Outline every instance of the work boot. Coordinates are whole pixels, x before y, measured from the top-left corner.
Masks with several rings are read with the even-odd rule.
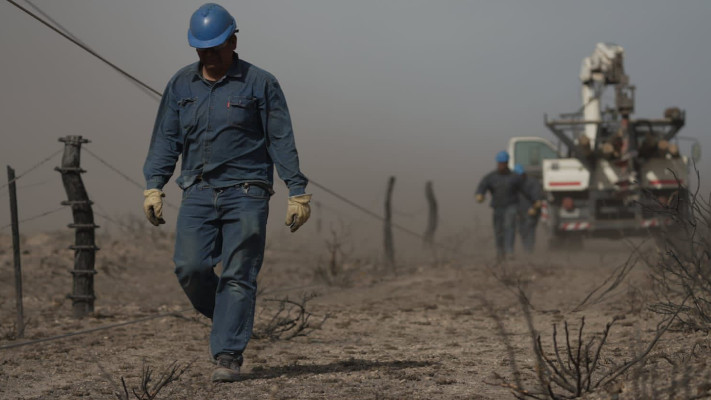
[[[217,366],[212,375],[212,382],[233,382],[237,381],[239,377],[240,367],[242,363],[242,357],[238,355],[227,353],[222,353],[217,356],[216,362]]]
[[[208,343],[209,361],[213,364],[217,364],[217,360],[215,356],[212,354],[211,345],[212,344]]]

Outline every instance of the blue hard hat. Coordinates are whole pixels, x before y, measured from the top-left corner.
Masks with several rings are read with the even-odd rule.
[[[515,164],[513,171],[518,175],[521,175],[525,174],[525,170],[523,166],[520,164]]]
[[[509,161],[509,156],[507,152],[505,151],[501,151],[496,154],[496,162],[500,162],[500,163]]]
[[[217,46],[223,43],[233,34],[237,31],[237,27],[235,19],[222,6],[212,3],[206,3],[196,10],[191,17],[188,33],[188,40],[191,47],[198,48],[208,48]]]

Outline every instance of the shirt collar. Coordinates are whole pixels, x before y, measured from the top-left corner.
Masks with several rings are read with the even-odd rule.
[[[237,53],[234,51],[232,56],[233,60],[232,64],[228,70],[226,76],[237,78],[241,78],[243,74],[243,68]],[[198,61],[195,65],[194,73],[193,77],[193,81],[203,79],[202,72],[202,64]]]

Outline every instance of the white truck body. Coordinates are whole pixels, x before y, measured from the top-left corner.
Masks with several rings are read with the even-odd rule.
[[[580,239],[584,236],[595,237],[614,237],[646,234],[652,229],[661,228],[667,222],[659,215],[645,211],[645,201],[667,201],[680,191],[681,185],[688,184],[688,158],[652,158],[640,163],[638,180],[625,164],[603,159],[596,160],[591,169],[578,159],[558,156],[556,148],[549,140],[536,137],[514,137],[509,141],[508,148],[511,155],[510,165],[521,164],[530,175],[540,180],[545,196],[542,212],[542,222],[551,235],[553,241],[561,242],[568,238]],[[541,158],[521,156],[523,149],[534,149],[540,146],[546,146],[547,150],[535,149],[534,154],[546,153],[549,157]]]

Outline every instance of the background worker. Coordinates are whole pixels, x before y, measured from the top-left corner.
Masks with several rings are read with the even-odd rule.
[[[516,164],[514,167],[514,173],[522,178],[522,191],[518,197],[517,223],[516,223],[521,239],[524,251],[528,253],[533,253],[535,245],[535,236],[537,224],[539,220],[541,203],[543,192],[540,184],[536,179],[528,177],[522,165]],[[524,192],[531,196],[530,198],[522,192]]]
[[[307,179],[300,171],[289,112],[282,90],[274,76],[239,58],[236,52],[236,20],[221,6],[209,3],[202,6],[191,16],[187,42],[196,49],[199,61],[180,69],[168,82],[159,107],[144,170],[146,182],[144,209],[148,220],[155,226],[164,223],[162,209],[163,187],[172,175],[178,158],[182,155],[182,168],[176,183],[184,190],[177,220],[174,260],[176,277],[196,310],[212,320],[210,350],[218,366],[211,377],[214,382],[231,382],[237,380],[245,349],[252,333],[255,307],[257,278],[263,260],[269,203],[272,192],[274,166],[289,190],[286,223],[294,233],[310,216],[309,194],[305,194]],[[215,275],[214,266],[222,261],[222,275]]]
[[[515,229],[519,193],[523,191],[521,176],[512,173],[508,167],[509,155],[505,150],[496,154],[497,169],[486,175],[480,182],[477,188],[475,196],[477,202],[483,203],[487,191],[491,193],[491,200],[490,205],[493,209],[493,222],[497,254],[497,259],[500,261],[506,258],[513,258],[515,234]]]

